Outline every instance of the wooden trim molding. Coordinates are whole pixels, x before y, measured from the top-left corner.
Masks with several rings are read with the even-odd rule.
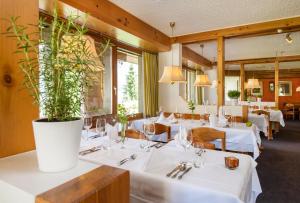
[[[204,67],[212,68],[212,62],[204,57],[195,52],[189,48],[184,46],[182,46],[182,57],[191,61],[199,65],[206,66]]]
[[[218,61],[217,68],[218,86],[217,85],[218,102],[218,106],[223,106],[224,104],[225,98],[224,94],[225,86],[225,63],[224,65],[225,50],[224,37],[219,37],[217,41],[217,56],[218,54],[217,61]]]
[[[94,21],[100,21],[106,24],[100,27],[105,27],[107,28],[105,32],[109,35],[114,35],[118,38],[118,34],[121,32],[127,32],[122,35],[127,35],[127,37],[123,37],[123,39],[129,38],[134,36],[146,42],[151,44],[156,47],[157,51],[169,51],[171,48],[171,42],[170,37],[161,32],[128,12],[107,0],[87,0],[83,1],[73,0],[59,0],[68,5],[85,13],[87,13],[94,17]],[[143,43],[138,45],[143,46]]]
[[[172,42],[174,43],[178,43],[187,44],[206,41],[212,40],[216,40],[219,37],[223,37],[228,38],[233,37],[248,36],[262,34],[260,35],[274,34],[274,31],[277,31],[277,29],[282,29],[284,30],[294,28],[299,28],[300,26],[300,17],[292,17],[294,18],[289,18],[259,23],[250,24],[246,25],[239,26],[215,30],[190,34],[186,35],[178,36],[171,38]]]
[[[275,63],[277,61],[281,62],[285,62],[300,61],[300,55],[293,55],[289,56],[281,56],[275,57],[259,58],[245,59],[233,60],[225,61],[225,64],[254,64],[271,63]],[[216,65],[216,64],[217,63],[213,64]]]

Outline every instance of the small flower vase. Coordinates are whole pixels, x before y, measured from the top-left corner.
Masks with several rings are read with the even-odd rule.
[[[121,137],[122,147],[120,148],[125,148],[125,144],[124,146],[125,143],[126,133],[127,126],[127,123],[121,123]]]

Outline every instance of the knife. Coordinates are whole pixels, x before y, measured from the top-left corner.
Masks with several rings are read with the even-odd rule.
[[[182,179],[182,177],[192,169],[192,166],[188,168],[179,176],[178,175],[178,179]]]

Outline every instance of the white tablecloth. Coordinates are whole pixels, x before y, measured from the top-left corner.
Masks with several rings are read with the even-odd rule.
[[[269,121],[267,117],[266,116],[262,114],[263,115],[259,115],[250,113],[248,115],[248,120],[252,122],[252,123],[256,125],[259,130],[260,131],[264,132],[264,135],[267,136],[268,136]]]
[[[216,127],[215,129],[227,132],[226,133],[226,149],[229,150],[243,152],[252,152],[255,159],[259,156],[259,150],[258,145],[261,145],[261,139],[259,133],[259,129],[254,124],[250,127],[246,127],[245,123],[238,123],[233,127],[228,128]],[[171,132],[172,138],[178,133],[180,125],[185,127],[188,130],[199,127],[208,127],[208,124],[203,125],[203,121],[196,120],[190,121],[192,120],[179,120],[178,123],[172,124],[167,122],[163,122],[162,124],[171,126]],[[142,120],[137,120],[133,122],[132,127],[137,130],[141,131],[143,127],[144,119],[140,119]],[[155,141],[159,140],[160,141],[165,141],[167,135],[163,134],[155,137]],[[221,148],[221,142],[222,141],[218,140],[214,142],[217,148]]]
[[[172,170],[180,161],[192,161],[196,156],[192,149],[185,152],[180,148],[173,141],[159,149],[152,148],[150,152],[145,152],[139,148],[140,140],[128,139],[124,150],[120,148],[121,144],[114,144],[110,150],[101,150],[84,156],[80,156],[80,159],[92,162],[100,165],[104,164],[125,169],[130,170],[131,202],[136,203],[144,202],[177,203],[193,203],[197,202],[206,203],[238,203],[245,202],[254,203],[256,199],[257,195],[261,193],[261,188],[256,170],[256,162],[248,155],[209,150],[205,154],[205,163],[203,168],[194,168],[181,180],[168,178],[164,175]],[[229,155],[238,157],[240,161],[240,166],[235,170],[226,169],[224,165],[224,157]],[[108,141],[107,137],[90,140],[87,142],[83,140],[83,149],[101,144],[107,145]],[[121,166],[117,164],[121,159],[129,156],[134,153],[137,154],[137,158],[128,162]]]
[[[277,122],[279,122],[282,127],[285,127],[285,124],[282,112],[279,110],[272,110],[268,111],[270,112],[270,121]]]

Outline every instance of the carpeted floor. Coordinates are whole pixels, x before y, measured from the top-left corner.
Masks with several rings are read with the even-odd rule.
[[[274,140],[269,141],[263,138],[264,151],[257,160],[258,164],[257,169],[263,191],[257,199],[257,203],[300,203],[300,121],[287,121],[285,128],[281,128],[279,133],[275,135]]]

